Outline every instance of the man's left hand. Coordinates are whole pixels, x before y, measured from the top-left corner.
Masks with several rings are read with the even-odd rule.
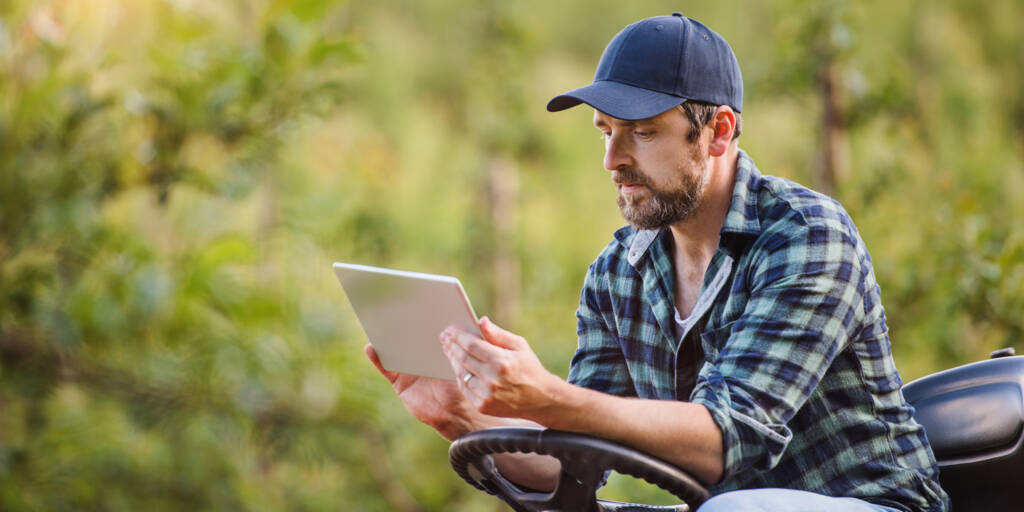
[[[524,338],[502,329],[485,317],[479,321],[479,328],[484,335],[483,339],[450,326],[440,334],[441,342],[457,378],[459,388],[467,399],[482,413],[495,416],[531,419],[543,424],[544,413],[555,403],[553,392],[566,383],[545,369]]]

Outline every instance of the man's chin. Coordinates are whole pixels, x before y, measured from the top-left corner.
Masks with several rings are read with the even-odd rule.
[[[627,219],[627,223],[633,228],[638,231],[659,231],[668,226],[666,225],[652,224],[640,223],[632,221]]]
[[[640,214],[630,207],[620,207],[620,212],[623,218],[629,225],[638,230],[657,230],[666,227],[664,223],[660,222],[660,219],[655,219],[651,217],[653,216]]]
[[[660,230],[668,227],[677,222],[686,220],[692,217],[694,213],[693,209],[669,211],[660,211],[649,208],[638,208],[633,205],[620,204],[620,212],[624,220],[637,230]]]
[[[620,209],[624,213],[626,209],[631,209],[635,210],[644,208],[644,206],[650,203],[651,198],[645,193],[647,189],[641,189],[637,191],[628,193],[620,191],[617,197],[617,203]]]

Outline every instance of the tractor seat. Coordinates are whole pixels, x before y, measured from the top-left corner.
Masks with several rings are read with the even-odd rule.
[[[906,384],[903,388],[904,397],[916,409],[915,418],[924,427],[940,468],[940,483],[950,496],[955,512],[986,511],[991,512],[1021,510],[1024,490],[1024,377],[1024,356],[1008,356],[977,362],[935,373]]]

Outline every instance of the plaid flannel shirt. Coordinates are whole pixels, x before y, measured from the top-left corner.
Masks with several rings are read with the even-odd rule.
[[[675,338],[674,278],[671,233],[622,228],[591,266],[586,277],[577,314],[579,346],[571,364],[569,382],[614,395],[670,400],[687,400],[707,406],[723,435],[724,473],[721,481],[710,489],[715,493],[738,489],[776,487],[800,489],[832,496],[854,497],[885,506],[914,511],[947,511],[948,499],[937,482],[937,466],[922,427],[914,421],[901,392],[902,382],[894,365],[879,290],[865,246],[849,216],[836,201],[783,179],[761,175],[750,158],[741,150],[730,208],[721,231],[720,244],[711,260],[694,311],[684,322],[684,331],[698,330],[704,358],[691,396],[678,396],[677,368],[680,339]]]

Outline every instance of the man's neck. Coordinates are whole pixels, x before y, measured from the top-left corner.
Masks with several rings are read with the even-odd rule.
[[[708,184],[700,206],[691,217],[670,226],[674,244],[673,262],[676,276],[676,306],[683,318],[689,315],[697,299],[706,269],[719,244],[720,231],[727,215],[731,201],[735,180],[738,151],[733,147],[720,157],[712,157],[708,169]]]

